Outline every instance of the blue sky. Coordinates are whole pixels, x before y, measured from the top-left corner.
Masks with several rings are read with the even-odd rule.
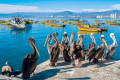
[[[120,9],[120,0],[0,0],[0,13],[7,13],[22,12],[55,12],[66,11],[81,12],[87,11],[88,12],[93,12],[100,11],[98,12],[104,11],[116,9]]]

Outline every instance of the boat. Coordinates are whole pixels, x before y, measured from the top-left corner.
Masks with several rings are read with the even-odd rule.
[[[82,27],[89,28],[95,28],[99,26],[97,25],[88,25],[90,24],[85,25],[81,24]]]
[[[54,24],[56,25],[51,25],[51,27],[65,27],[65,25],[58,25]]]
[[[95,22],[96,25],[101,25],[106,23],[99,23]]]
[[[40,22],[40,24],[45,24],[45,22]]]
[[[107,28],[87,28],[83,27],[79,27],[77,28],[81,31],[87,31],[96,32],[107,31]]]
[[[91,31],[78,31],[78,34],[82,34],[87,35],[92,34],[90,33],[97,34],[106,33],[108,31],[100,31],[102,32],[98,31],[100,32],[94,31],[95,32]]]
[[[102,20],[94,20],[94,22],[98,22]]]
[[[111,25],[120,25],[120,23],[108,23]]]
[[[49,23],[45,23],[45,25],[53,25],[55,24]]]
[[[11,28],[10,26],[11,30],[24,30],[26,28],[24,27],[20,27],[12,26]]]
[[[116,20],[113,22],[120,22],[120,20]]]
[[[19,30],[23,30],[23,29],[31,27],[31,23],[27,22],[29,23],[26,23],[22,24],[23,21],[18,17],[14,17],[14,19],[13,17],[10,23],[10,25],[13,26],[9,28],[16,30],[14,29]],[[28,21],[23,20],[26,22]]]
[[[4,22],[0,23],[2,25],[7,25],[11,23],[2,23]]]
[[[105,20],[106,23],[113,23],[115,22]]]
[[[80,23],[72,23],[72,25],[78,25]]]

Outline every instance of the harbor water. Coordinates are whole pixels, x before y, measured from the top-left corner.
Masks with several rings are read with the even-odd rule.
[[[31,24],[33,25],[29,28],[23,31],[19,31],[11,30],[5,25],[0,25],[0,71],[3,65],[4,66],[6,61],[8,61],[9,65],[11,65],[12,66],[14,70],[22,70],[22,63],[24,59],[27,54],[31,54],[32,53],[32,49],[28,41],[28,40],[30,37],[34,37],[36,41],[36,44],[40,53],[41,57],[38,56],[38,64],[39,64],[49,59],[49,54],[47,50],[47,46],[45,47],[44,48],[44,44],[48,34],[51,34],[55,32],[58,32],[58,38],[61,43],[63,33],[66,31],[68,35],[69,39],[70,37],[72,32],[75,32],[76,34],[74,40],[75,41],[77,40],[79,29],[74,25],[68,24],[67,23],[66,28],[52,28],[48,25],[41,24],[41,25],[38,23],[34,23],[36,24]],[[107,24],[99,26],[108,28],[108,31],[104,33],[102,33],[105,37],[105,39],[108,45],[113,43],[113,41],[110,36],[110,33],[114,33],[118,44],[118,47],[116,52],[114,58],[119,59],[120,59],[120,40],[120,26],[110,26]],[[91,38],[90,38],[89,34],[87,35],[85,35],[84,44],[86,51],[88,48],[88,44],[92,42]],[[100,39],[101,33],[95,33],[94,35],[97,43],[96,47],[97,49],[97,46],[102,44],[101,40]],[[65,19],[70,19],[68,18],[31,18],[29,19],[41,21],[43,20],[52,19],[56,20]],[[90,18],[88,19],[84,19],[87,20],[90,24],[94,24],[94,18]],[[101,19],[103,23],[105,20],[112,21],[112,19]],[[8,18],[3,18],[4,20],[8,20]],[[84,20],[82,19],[80,18],[80,20]],[[80,33],[82,33],[81,31]]]

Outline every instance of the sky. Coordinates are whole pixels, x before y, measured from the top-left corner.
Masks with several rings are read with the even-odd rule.
[[[0,13],[8,13],[23,12],[58,12],[65,11],[80,12],[99,12],[111,10],[118,9],[120,9],[120,0],[0,0]]]

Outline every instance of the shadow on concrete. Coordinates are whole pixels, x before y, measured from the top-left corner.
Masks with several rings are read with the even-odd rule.
[[[31,80],[42,80],[50,78],[56,75],[60,70],[61,69],[48,69],[50,70],[46,70],[36,74],[34,76],[29,79]]]
[[[118,61],[118,59],[109,59],[107,60],[101,61],[99,60],[98,64],[97,62],[97,68],[98,67],[103,67],[111,65],[115,63],[115,61]],[[96,65],[96,64],[95,64],[92,62],[83,64],[82,65],[81,67],[86,67],[92,65]]]
[[[56,67],[61,66],[71,65],[71,63],[63,62],[59,63],[57,63]]]
[[[64,80],[87,80],[92,78],[89,77],[84,77],[80,78],[64,78]]]

